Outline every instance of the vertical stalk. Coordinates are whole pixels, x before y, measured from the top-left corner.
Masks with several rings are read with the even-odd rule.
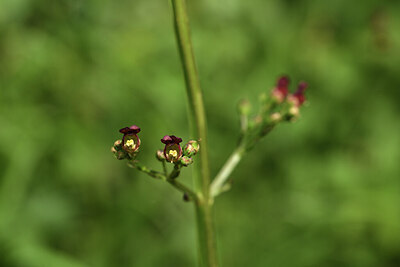
[[[196,201],[194,201],[196,213],[199,247],[200,266],[209,267],[218,267],[216,251],[216,245],[213,221],[212,202],[210,192],[210,178],[208,156],[206,118],[202,94],[191,41],[189,24],[186,6],[186,0],[171,0],[174,20],[174,25],[180,56],[185,78],[186,88],[189,105],[189,120],[191,124],[191,130],[194,138],[200,140],[199,162],[194,165],[194,170],[193,175],[195,191],[197,195]]]

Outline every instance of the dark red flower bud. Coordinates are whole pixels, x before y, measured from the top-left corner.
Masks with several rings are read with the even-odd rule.
[[[185,192],[183,195],[183,201],[188,202],[190,201],[190,199],[189,195]]]
[[[181,158],[182,154],[182,149],[180,145],[178,144],[182,142],[182,139],[177,137],[173,135],[169,136],[168,134],[161,139],[161,143],[165,144],[164,153],[164,155],[167,161],[172,162],[176,162]]]
[[[123,128],[119,130],[119,132],[124,134],[123,139],[122,138],[123,149],[129,153],[133,153],[137,151],[139,148],[140,144],[140,140],[137,135],[141,130],[138,126],[134,125],[131,125],[133,126]]]
[[[288,77],[287,76],[283,76],[279,78],[277,82],[277,86],[278,88],[287,89],[288,86],[290,81]]]
[[[283,76],[278,79],[276,87],[274,88],[272,92],[272,96],[275,101],[279,103],[282,103],[288,94],[289,93],[288,86],[290,81],[288,77],[287,76]]]
[[[306,99],[304,94],[306,89],[308,86],[309,85],[305,82],[300,82],[297,90],[294,94],[290,95],[289,100],[294,106],[299,107],[304,103]]]

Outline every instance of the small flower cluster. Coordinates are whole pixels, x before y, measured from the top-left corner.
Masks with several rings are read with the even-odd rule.
[[[140,144],[140,140],[138,136],[137,135],[141,130],[138,126],[134,125],[133,125],[129,127],[125,127],[119,130],[119,132],[123,134],[122,140],[116,140],[110,152],[114,153],[115,157],[120,160],[125,159],[135,159],[139,151]]]
[[[198,142],[194,140],[190,140],[189,142],[185,144],[183,150],[180,145],[182,139],[177,137],[173,135],[165,135],[161,140],[162,143],[165,144],[164,150],[158,150],[156,156],[160,161],[165,161],[176,164],[180,164],[183,166],[187,166],[193,163],[192,157],[198,153],[200,147]]]
[[[300,108],[306,100],[305,91],[308,85],[304,82],[299,82],[297,89],[294,93],[290,93],[289,86],[290,81],[287,76],[283,76],[278,79],[275,87],[272,90],[270,94],[262,94],[260,97],[260,102],[261,104],[260,109],[257,115],[250,119],[249,116],[251,109],[250,101],[244,100],[239,103],[239,111],[241,118],[242,140],[245,144],[246,149],[252,148],[259,139],[268,133],[279,123],[283,121],[293,121],[299,117],[300,113]]]
[[[175,173],[179,176],[179,171],[182,166],[186,167],[193,163],[193,156],[197,154],[200,148],[199,141],[191,140],[184,145],[182,150],[181,144],[182,139],[173,135],[166,135],[160,141],[165,145],[163,150],[158,150],[156,154],[157,159],[164,163],[166,162],[173,163],[176,169]],[[115,141],[114,145],[112,146],[111,151],[118,160],[127,159],[132,167],[138,167],[136,159],[137,155],[138,155],[141,142],[138,134],[141,130],[137,125],[131,125],[133,126],[123,128],[118,131],[123,134],[122,139]],[[140,170],[148,170],[141,166]]]
[[[287,76],[283,76],[278,79],[276,87],[272,91],[271,95],[272,103],[272,107],[275,107],[279,105],[284,104],[280,113],[288,120],[290,120],[298,117],[299,113],[299,108],[302,106],[306,99],[304,94],[306,89],[308,86],[306,82],[301,82],[299,83],[296,91],[291,95],[288,88],[290,80]],[[272,116],[276,119],[279,113],[273,113]]]

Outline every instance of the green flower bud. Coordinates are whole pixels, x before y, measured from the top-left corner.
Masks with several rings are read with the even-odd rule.
[[[116,140],[114,143],[113,148],[117,151],[123,150],[122,149],[122,145],[123,147],[122,142],[122,140]]]
[[[184,157],[181,157],[180,161],[182,165],[186,167],[193,163],[193,159],[187,156],[182,156]]]
[[[190,140],[184,147],[183,153],[184,155],[189,157],[193,156],[197,154],[200,148],[199,142],[195,140]]]
[[[251,111],[251,104],[248,99],[243,99],[239,102],[238,106],[238,110],[241,115],[249,115]]]
[[[300,114],[300,112],[299,107],[295,106],[291,106],[287,112],[284,117],[286,121],[292,121],[292,122],[299,118]]]
[[[123,149],[122,140],[119,140],[115,141],[113,146],[111,147],[111,151],[118,160],[120,160],[124,159],[128,157],[128,155]]]

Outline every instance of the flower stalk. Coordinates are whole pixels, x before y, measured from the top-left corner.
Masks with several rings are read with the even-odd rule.
[[[221,193],[225,191],[224,187],[228,179],[233,171],[239,163],[241,160],[245,152],[245,148],[242,144],[235,149],[216,176],[211,184],[210,192],[212,197],[214,198],[220,194]]]
[[[168,176],[166,166],[164,170],[165,173],[163,173],[155,171],[136,161],[131,161],[128,163],[130,167],[134,168],[156,179],[159,179],[167,182],[177,189],[178,190],[194,199],[196,199],[196,193],[193,191],[188,187],[175,179],[179,174],[180,172],[180,168],[177,164]],[[164,166],[165,162],[163,162]]]
[[[200,266],[214,267],[218,266],[212,208],[212,198],[210,194],[210,178],[207,139],[206,118],[199,78],[195,61],[190,33],[189,22],[185,0],[171,0],[173,15],[174,25],[178,46],[185,79],[189,108],[189,119],[191,126],[191,133],[193,137],[201,142],[201,150],[199,153],[199,162],[194,165],[193,171],[194,187],[197,197],[194,201],[196,212]]]

